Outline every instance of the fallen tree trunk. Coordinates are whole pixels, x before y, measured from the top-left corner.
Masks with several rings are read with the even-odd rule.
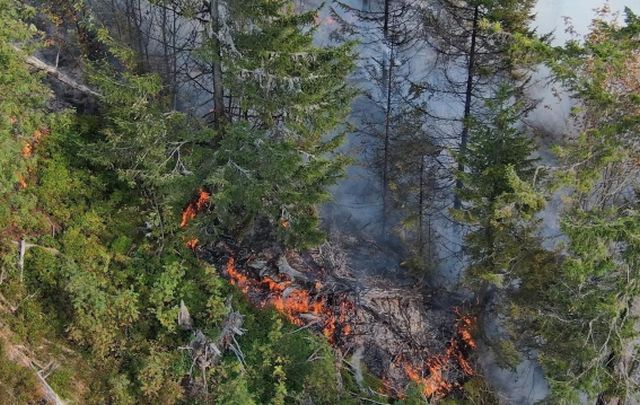
[[[0,339],[2,342],[8,359],[23,367],[32,369],[34,372],[38,381],[41,394],[46,402],[55,405],[66,405],[66,404],[48,383],[42,374],[42,370],[35,364],[39,363],[33,359],[34,355],[24,346],[11,343],[12,339],[11,331],[4,325],[0,323],[0,331],[4,332],[0,335]],[[4,309],[0,305],[0,310]]]
[[[45,72],[55,79],[80,92],[101,98],[101,94],[85,85],[78,82],[55,67],[32,55],[27,55],[23,58],[27,64],[37,69]],[[24,51],[15,45],[13,47],[19,54],[24,54]]]

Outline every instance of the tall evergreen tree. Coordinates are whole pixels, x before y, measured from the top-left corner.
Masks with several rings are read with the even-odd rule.
[[[488,123],[475,122],[471,124],[468,146],[456,159],[466,169],[457,173],[461,185],[460,198],[463,203],[461,210],[454,211],[457,219],[471,228],[466,237],[465,246],[470,262],[467,272],[467,279],[477,292],[482,312],[493,290],[506,288],[517,276],[514,266],[522,262],[522,256],[526,251],[525,246],[531,244],[535,214],[541,210],[544,204],[543,199],[533,191],[531,183],[535,173],[533,154],[535,147],[530,137],[517,127],[521,104],[517,101],[514,105],[511,88],[503,87],[497,92],[496,99],[486,103],[491,117]]]
[[[513,95],[530,105],[523,92],[530,78],[530,66],[528,58],[512,58],[513,35],[535,38],[535,32],[529,28],[533,18],[533,8],[536,1],[488,0],[475,0],[463,1],[439,0],[425,7],[423,13],[424,39],[434,50],[438,56],[436,69],[441,72],[437,75],[430,71],[430,76],[413,86],[416,97],[425,93],[430,96],[422,109],[432,118],[449,120],[458,118],[461,124],[459,134],[450,134],[450,138],[457,138],[457,148],[464,155],[472,123],[481,121],[486,100],[491,99],[504,80],[511,80],[515,89]],[[436,98],[445,101],[453,99],[462,105],[461,117],[445,116],[429,107]],[[461,208],[460,201],[456,195],[453,208]],[[458,171],[465,171],[464,163],[458,161]],[[525,113],[531,106],[523,105],[520,112]],[[456,180],[456,189],[462,187],[460,180]]]
[[[335,156],[335,150],[341,143],[345,128],[340,128],[346,118],[354,92],[345,82],[353,67],[353,43],[332,47],[319,47],[313,44],[315,11],[296,15],[292,2],[257,0],[251,3],[231,4],[228,11],[241,21],[236,23],[236,31],[231,31],[227,51],[221,58],[229,103],[227,114],[230,131],[218,131],[218,139],[225,146],[216,150],[212,161],[222,166],[214,166],[203,160],[204,176],[213,192],[212,204],[221,210],[214,210],[214,221],[244,226],[256,219],[267,219],[286,241],[303,245],[319,242],[317,204],[328,199],[327,189],[340,175],[346,160]],[[245,199],[228,199],[237,193],[245,194]],[[253,189],[246,187],[246,180],[257,186]]]
[[[431,219],[438,193],[434,178],[438,176],[438,164],[436,160],[441,150],[437,145],[430,127],[418,109],[408,101],[413,77],[421,68],[420,61],[416,64],[422,46],[419,40],[419,24],[420,8],[415,2],[400,0],[389,0],[376,5],[366,2],[361,6],[335,0],[331,15],[337,26],[335,37],[360,38],[363,60],[360,79],[364,81],[365,107],[362,112],[360,132],[372,138],[364,141],[371,145],[363,158],[380,178],[381,220],[381,237],[387,239],[394,233],[401,235],[413,253],[410,262],[422,268],[435,260],[434,246],[435,234],[429,232]]]
[[[208,83],[214,83],[214,101],[219,96],[217,88],[221,84],[225,102],[222,111],[217,111],[218,101],[213,102],[214,131],[188,124],[183,115],[147,108],[147,103],[158,99],[160,88],[155,80],[121,75],[121,84],[114,85],[108,78],[98,81],[107,93],[117,93],[115,128],[106,139],[107,159],[120,165],[119,170],[135,176],[152,176],[155,182],[183,176],[182,184],[191,184],[194,189],[205,185],[210,193],[210,218],[205,221],[214,234],[230,232],[239,237],[259,223],[268,222],[286,242],[305,244],[319,241],[318,216],[314,206],[328,198],[327,189],[340,175],[346,161],[334,154],[344,135],[343,124],[354,92],[345,82],[353,66],[353,43],[332,47],[317,47],[313,42],[315,12],[296,13],[291,1],[256,0],[249,2],[164,2],[157,7],[169,7],[201,28],[198,47],[183,56],[201,67],[203,74],[193,80],[203,89],[209,89]],[[135,98],[144,112],[120,108],[131,104]],[[215,6],[220,16],[219,24],[213,22]],[[205,184],[196,184],[197,179],[204,179]]]

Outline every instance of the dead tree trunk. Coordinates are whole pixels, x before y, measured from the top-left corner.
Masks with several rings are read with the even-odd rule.
[[[383,158],[383,171],[382,194],[382,237],[386,239],[388,201],[389,165],[390,143],[391,129],[390,125],[392,110],[392,78],[395,59],[393,44],[391,44],[390,49],[388,73],[386,79],[386,84],[385,123],[384,137]]]
[[[224,121],[224,94],[222,81],[223,77],[221,63],[221,46],[219,37],[220,29],[220,21],[219,0],[212,0],[210,6],[210,33],[209,38],[212,42],[213,52],[216,56],[217,60],[212,61],[213,83],[213,108],[214,126],[219,130]]]
[[[26,56],[24,60],[28,64],[37,69],[45,72],[52,77],[74,89],[86,94],[94,96],[101,96],[99,93],[84,85],[79,83],[75,80],[60,71],[55,67],[33,56]],[[19,48],[13,45],[13,47],[18,53],[22,54],[24,52]]]
[[[385,0],[384,5],[384,19],[383,30],[384,38],[386,41],[388,37],[389,25],[390,1],[392,0]]]
[[[424,155],[420,156],[420,160],[421,159],[419,168],[420,172],[419,177],[419,190],[418,213],[418,253],[420,258],[423,258],[424,248],[424,232],[423,228],[424,218],[424,169],[425,171],[424,162],[425,156]]]
[[[479,25],[479,7],[477,4],[474,9],[473,26],[471,36],[471,42],[468,60],[467,75],[463,122],[463,127],[460,140],[460,145],[459,154],[465,154],[468,138],[470,122],[472,97],[474,81],[475,61],[477,37]],[[456,182],[456,192],[454,200],[454,209],[461,209],[461,201],[458,193],[456,193],[462,189],[462,183],[459,178]],[[458,169],[461,173],[465,169],[463,164],[459,162]]]

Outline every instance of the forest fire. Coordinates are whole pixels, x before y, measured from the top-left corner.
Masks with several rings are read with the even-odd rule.
[[[332,302],[319,294],[323,286],[319,281],[308,290],[296,285],[290,280],[284,278],[278,279],[268,276],[254,278],[239,270],[233,257],[228,257],[226,265],[226,272],[232,285],[236,286],[260,307],[272,306],[294,324],[300,327],[318,325],[331,344],[342,346],[346,337],[353,333],[355,308],[354,302],[345,298]],[[405,378],[419,385],[424,395],[429,398],[441,398],[456,388],[460,387],[459,383],[450,381],[452,369],[467,376],[473,375],[474,371],[467,357],[469,351],[477,347],[472,335],[475,320],[470,316],[461,314],[460,310],[454,309],[458,318],[455,329],[456,335],[448,342],[444,353],[428,358],[417,365],[403,357],[397,358],[393,365],[400,369]],[[398,396],[402,396],[402,389],[389,389]],[[388,380],[388,386],[392,388],[395,384]]]
[[[181,228],[185,228],[191,220],[195,219],[198,213],[202,212],[205,208],[208,202],[210,197],[210,193],[201,188],[199,191],[198,198],[190,202],[183,211],[182,214],[180,226]]]
[[[330,305],[325,298],[316,295],[321,286],[318,282],[314,288],[316,294],[312,295],[312,293],[304,289],[293,286],[292,282],[288,280],[276,281],[273,277],[265,276],[258,280],[246,276],[235,267],[235,258],[229,257],[226,268],[231,283],[241,289],[245,294],[254,293],[262,296],[267,295],[257,303],[261,306],[272,306],[292,323],[299,326],[314,324],[321,325],[323,334],[330,342],[335,343],[337,338],[351,335],[352,329],[348,322],[348,315],[354,308],[353,303],[345,299],[341,300],[338,305]]]
[[[472,331],[475,326],[475,319],[469,315],[464,315],[460,312],[459,308],[455,308],[454,311],[458,317],[457,332],[460,337],[465,344],[471,349],[476,349],[477,345],[472,335]]]

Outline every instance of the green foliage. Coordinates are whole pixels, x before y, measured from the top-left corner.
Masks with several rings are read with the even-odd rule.
[[[639,334],[634,319],[630,313],[633,300],[638,294],[637,284],[640,253],[640,246],[637,241],[640,230],[640,217],[635,211],[622,212],[609,211],[571,212],[566,214],[562,228],[568,239],[566,257],[560,271],[556,268],[543,285],[536,292],[535,299],[546,304],[533,315],[536,327],[535,331],[542,339],[540,357],[554,389],[554,398],[563,403],[571,403],[581,390],[593,398],[603,392],[625,396],[633,389],[625,378],[617,377],[612,371],[616,365],[625,360],[627,345]]]
[[[344,124],[355,91],[346,84],[346,77],[354,68],[354,43],[331,47],[318,47],[313,42],[315,12],[297,14],[291,0],[252,0],[247,2],[221,2],[220,8],[229,13],[220,42],[207,37],[194,56],[208,65],[213,60],[222,64],[224,89],[231,99],[226,122],[214,139],[213,162],[207,153],[197,171],[211,188],[215,208],[207,225],[219,223],[219,232],[228,232],[239,238],[267,223],[282,242],[290,246],[305,247],[318,244],[324,238],[318,229],[318,217],[315,206],[329,199],[327,190],[341,175],[347,160],[334,154],[346,131]]]
[[[637,97],[638,78],[629,72],[637,72],[640,64],[638,57],[640,27],[638,17],[627,9],[626,25],[610,22],[606,13],[594,21],[591,32],[582,42],[572,41],[562,48],[541,47],[548,64],[559,79],[580,103],[574,111],[579,136],[556,148],[562,167],[557,176],[557,184],[568,189],[561,221],[561,229],[566,239],[561,249],[561,259],[541,251],[531,262],[532,272],[523,273],[521,294],[514,309],[515,316],[529,321],[527,327],[534,338],[528,343],[536,347],[552,390],[551,402],[565,404],[577,403],[581,394],[586,394],[591,400],[622,401],[632,400],[638,388],[628,373],[635,355],[639,330],[635,316],[638,291],[640,247],[638,240],[639,231],[637,166],[638,156],[637,138],[640,128],[640,101]]]
[[[35,35],[21,20],[30,9],[8,0],[0,0],[0,87],[6,95],[0,99],[0,160],[3,170],[0,180],[0,265],[2,298],[20,305],[13,313],[0,306],[1,322],[25,344],[35,347],[66,345],[82,356],[55,353],[62,366],[48,378],[60,395],[73,397],[79,403],[177,403],[201,400],[186,388],[191,360],[181,348],[189,344],[192,335],[176,327],[179,303],[184,300],[196,326],[214,340],[228,311],[225,300],[232,291],[214,268],[197,260],[184,244],[178,213],[204,178],[213,191],[208,222],[214,234],[240,230],[237,223],[269,219],[283,242],[305,246],[320,240],[314,205],[327,199],[326,188],[334,181],[345,161],[330,156],[338,141],[323,136],[343,118],[350,90],[339,85],[350,68],[347,47],[324,51],[311,45],[311,36],[296,30],[290,50],[305,49],[318,53],[306,72],[319,70],[336,80],[330,89],[303,80],[305,88],[316,88],[316,97],[344,97],[341,102],[320,108],[318,115],[304,113],[290,123],[300,136],[280,138],[268,127],[258,129],[245,122],[230,125],[225,132],[214,133],[195,118],[166,110],[158,77],[110,68],[104,61],[91,67],[91,82],[101,93],[99,114],[91,116],[46,111],[47,88],[24,66],[23,55],[10,45],[26,41]],[[288,403],[297,398],[312,399],[318,403],[334,403],[340,395],[333,352],[324,339],[284,324],[272,311],[257,311],[243,302],[236,302],[246,317],[245,326],[250,332],[239,340],[247,359],[242,363],[229,353],[204,376],[209,391],[201,393],[206,403]],[[31,374],[1,359],[0,376],[3,398],[18,398],[20,403],[36,402],[24,387],[35,387]],[[26,253],[23,281],[17,268],[13,241],[25,237],[33,246]],[[291,14],[281,27],[279,44],[299,21]],[[289,100],[289,104],[259,107],[276,115],[298,102]],[[289,75],[302,66],[273,66]],[[106,32],[100,31],[97,39],[114,46]],[[22,157],[26,142],[36,149]],[[112,55],[127,58],[127,53],[117,48]],[[28,187],[18,187],[21,177]],[[246,178],[239,166],[252,175]]]
[[[544,201],[529,182],[533,180],[535,160],[531,157],[534,150],[533,142],[515,126],[518,117],[520,105],[510,105],[511,92],[504,87],[488,105],[492,119],[490,124],[475,124],[471,126],[469,142],[465,152],[457,157],[466,170],[457,174],[462,184],[459,194],[464,203],[462,209],[453,213],[457,219],[472,227],[466,238],[465,246],[471,260],[468,281],[484,295],[489,286],[504,288],[517,274],[513,266],[521,261],[513,259],[522,255],[526,246],[532,239],[532,219],[544,207]]]
[[[263,131],[251,129],[246,125],[233,125],[220,141],[220,146],[210,159],[215,168],[206,180],[207,186],[214,191],[211,201],[215,207],[210,216],[214,224],[219,224],[219,233],[230,230],[237,236],[253,228],[253,222],[258,218],[266,218],[285,242],[303,247],[321,241],[322,235],[318,230],[318,216],[315,205],[328,199],[327,186],[332,183],[343,162],[320,155],[306,157],[299,153],[291,142],[274,140],[266,136]]]
[[[63,398],[72,398],[74,394],[74,387],[72,386],[75,375],[71,370],[65,367],[58,367],[47,377],[47,381],[49,384],[58,395]]]
[[[176,374],[172,369],[179,359],[180,354],[176,352],[167,352],[160,348],[156,348],[152,346],[150,354],[143,360],[138,379],[141,385],[140,389],[143,396],[149,403],[172,404],[176,403],[182,396],[183,389],[180,384],[181,376]]]
[[[354,43],[331,47],[319,47],[313,44],[313,35],[317,26],[314,20],[316,12],[296,13],[293,0],[251,0],[240,4],[229,3],[234,28],[230,34],[235,48],[222,50],[222,65],[229,69],[225,77],[225,86],[237,101],[240,110],[253,117],[249,119],[254,128],[266,129],[272,137],[289,141],[299,150],[307,154],[316,155],[326,152],[324,138],[342,124],[349,110],[354,91],[346,85],[346,78],[354,68]]]
[[[170,331],[176,330],[177,326],[176,321],[179,311],[179,306],[175,296],[178,288],[182,282],[185,272],[185,268],[180,263],[176,262],[165,265],[162,273],[158,275],[152,287],[150,294],[149,301],[152,306],[152,310],[155,314],[157,319],[163,327]]]
[[[463,404],[484,405],[490,405],[498,403],[498,398],[486,381],[483,377],[477,376],[472,378],[464,384],[464,399]]]
[[[343,137],[343,125],[354,93],[346,84],[346,77],[354,67],[353,43],[329,48],[313,45],[314,13],[295,14],[291,1],[252,0],[251,2],[223,4],[219,7],[229,13],[221,46],[207,36],[192,56],[208,65],[212,59],[224,66],[224,86],[236,110],[215,133],[193,118],[173,111],[165,112],[159,77],[154,75],[137,75],[126,71],[117,73],[104,64],[94,69],[92,81],[100,90],[107,110],[101,127],[96,129],[101,135],[89,153],[93,162],[118,173],[120,179],[139,188],[150,209],[145,214],[150,233],[160,239],[173,232],[179,222],[175,216],[178,207],[182,208],[204,179],[212,197],[207,224],[213,235],[228,234],[240,239],[247,233],[266,223],[284,244],[300,247],[314,245],[322,240],[315,206],[329,199],[327,190],[342,173],[346,160],[334,154]],[[100,31],[99,39],[122,53],[107,32]],[[182,4],[176,6],[189,17]]]
[[[13,223],[14,216],[28,216],[33,213],[34,201],[28,193],[18,191],[33,182],[31,175],[37,163],[37,151],[33,151],[33,144],[36,132],[48,127],[49,123],[45,110],[45,105],[49,92],[40,82],[40,76],[29,71],[23,60],[25,53],[32,49],[28,45],[24,51],[17,50],[14,44],[20,44],[32,39],[37,34],[22,19],[32,15],[34,10],[28,6],[12,0],[1,0],[0,5],[0,94],[4,95],[0,99],[0,165],[2,169],[0,175],[0,229],[15,228],[19,225]],[[27,229],[39,226],[36,220],[22,224]]]

